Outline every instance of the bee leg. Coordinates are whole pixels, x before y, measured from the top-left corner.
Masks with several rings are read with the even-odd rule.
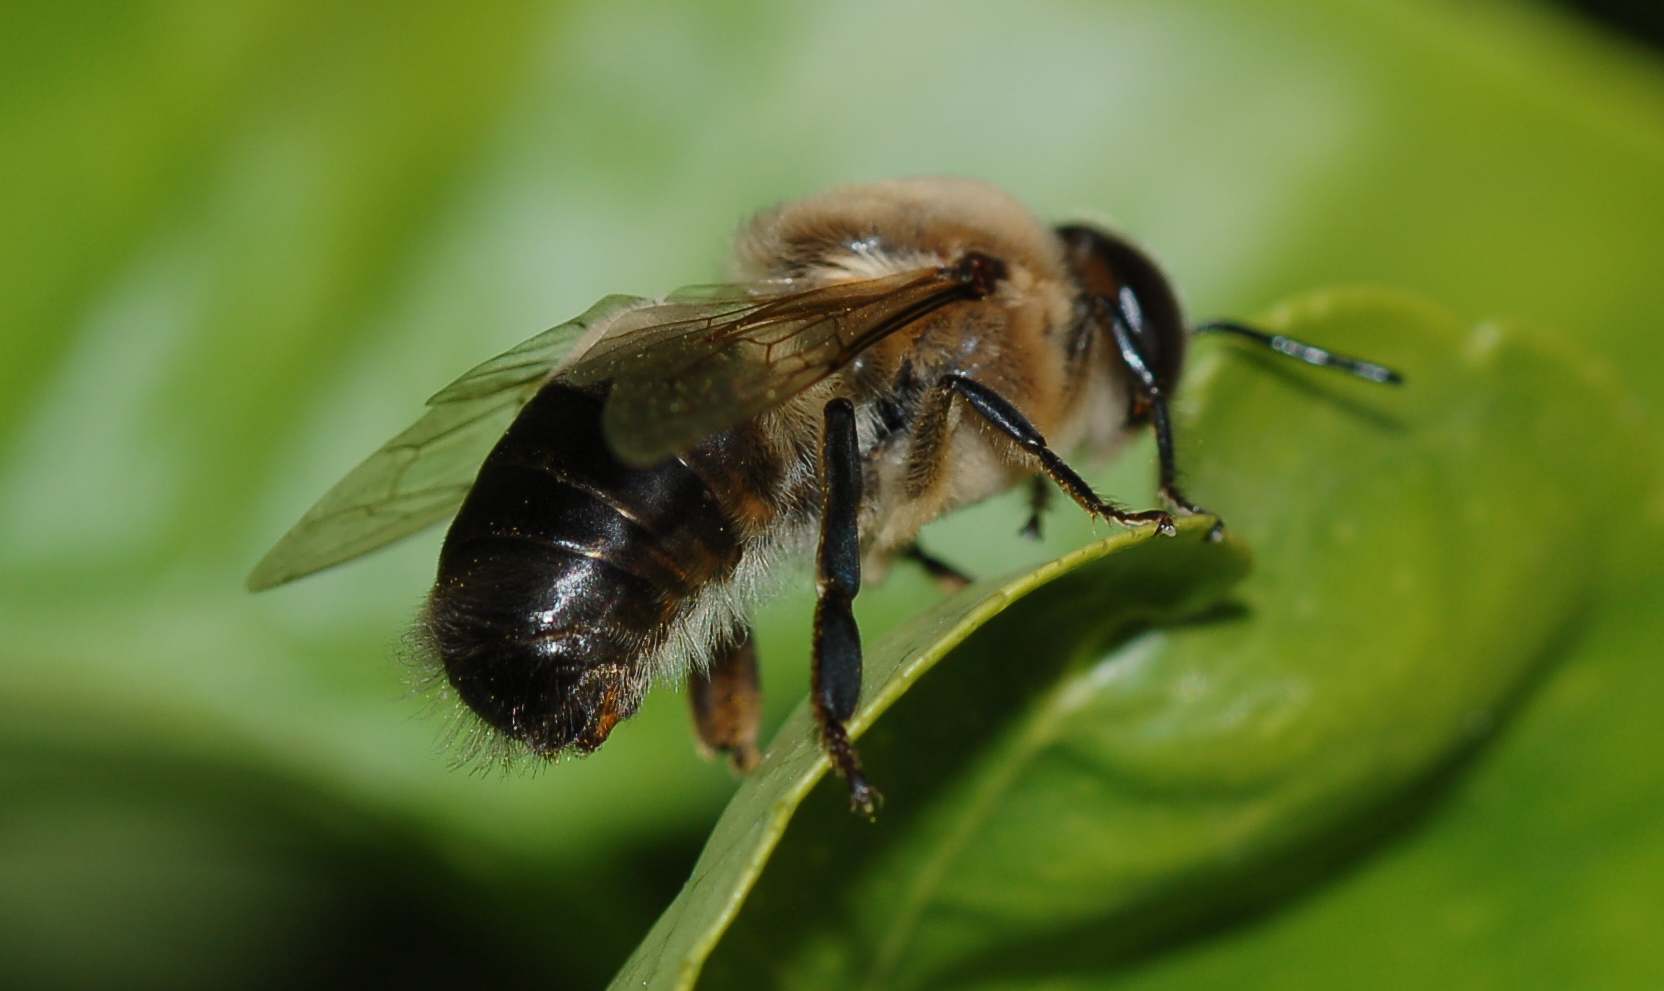
[[[1167,401],[1164,395],[1157,392],[1148,397],[1152,412],[1152,419],[1157,441],[1159,468],[1159,492],[1162,498],[1178,512],[1184,515],[1215,515],[1215,523],[1205,538],[1210,541],[1217,541],[1223,538],[1225,523],[1214,514],[1190,501],[1179,489],[1176,479],[1177,474]]]
[[[918,542],[915,541],[899,552],[899,556],[918,564],[936,583],[942,591],[950,593],[959,591],[972,583],[974,579],[950,563],[925,551]]]
[[[1098,496],[1082,478],[1048,447],[1043,436],[1011,402],[981,383],[959,373],[952,373],[942,379],[938,387],[962,399],[990,425],[1038,460],[1043,471],[1088,513],[1128,526],[1153,523],[1160,534],[1171,536],[1176,532],[1171,515],[1163,510],[1128,511]]]
[[[844,723],[854,715],[860,696],[863,651],[851,604],[861,585],[858,513],[862,497],[862,466],[859,455],[854,407],[847,399],[838,398],[826,404],[820,456],[821,528],[816,560],[818,593],[814,622],[811,700],[825,749],[835,771],[848,782],[852,810],[872,818],[882,796],[867,782]]]
[[[1176,463],[1167,396],[1157,381],[1139,344],[1140,336],[1131,332],[1131,324],[1138,319],[1136,312],[1129,312],[1124,302],[1116,305],[1100,298],[1100,305],[1107,309],[1112,335],[1127,368],[1132,373],[1134,386],[1149,409],[1157,443],[1159,467],[1159,493],[1162,499],[1177,512],[1184,515],[1215,515],[1216,522],[1207,535],[1208,541],[1217,541],[1223,537],[1224,524],[1216,515],[1190,501],[1178,488]]]
[[[1021,536],[1031,540],[1038,541],[1042,539],[1041,527],[1043,514],[1049,506],[1053,489],[1048,483],[1045,477],[1037,475],[1030,478],[1029,491],[1029,517],[1019,532]]]
[[[744,773],[754,769],[760,757],[757,745],[762,699],[757,658],[751,630],[748,625],[740,630],[739,639],[724,652],[715,657],[707,670],[691,670],[688,677],[689,697],[695,726],[702,750],[709,756],[724,754],[733,770]]]

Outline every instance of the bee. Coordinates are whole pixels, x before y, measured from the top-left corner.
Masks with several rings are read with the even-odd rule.
[[[950,587],[968,579],[918,546],[919,529],[940,515],[1024,483],[1031,487],[1027,533],[1035,534],[1052,484],[1096,519],[1174,534],[1174,516],[1205,513],[1178,486],[1169,405],[1191,333],[1230,333],[1292,357],[1388,384],[1400,380],[1393,370],[1229,321],[1187,328],[1172,286],[1148,255],[1120,235],[1083,223],[1046,226],[1008,194],[978,180],[927,178],[840,187],[759,213],[737,235],[734,282],[646,298],[610,295],[582,314],[474,368],[430,398],[425,416],[383,446],[322,497],[252,571],[250,588],[267,589],[368,552],[454,514],[416,634],[457,695],[489,728],[541,758],[595,751],[636,708],[655,678],[687,678],[700,741],[744,771],[756,763],[760,688],[748,614],[792,559],[813,559],[818,592],[811,644],[811,699],[821,741],[856,810],[871,815],[878,800],[845,729],[860,696],[863,648],[851,607],[866,569],[909,558]],[[1156,434],[1162,509],[1130,510],[1097,494],[1063,454],[1109,455],[1144,428]]]

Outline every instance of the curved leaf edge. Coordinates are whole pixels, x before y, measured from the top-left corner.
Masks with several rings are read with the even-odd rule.
[[[614,978],[609,988],[692,988],[708,958],[756,884],[800,804],[832,770],[813,733],[793,733],[808,720],[806,699],[781,727],[767,749],[762,762],[723,809],[688,880]],[[1179,519],[1175,538],[1157,538],[1152,529],[1119,532],[1016,575],[982,580],[952,596],[881,640],[870,653],[873,657],[906,654],[893,672],[870,685],[847,729],[856,740],[921,678],[983,626],[1020,600],[1097,561],[1156,539],[1205,542],[1216,521],[1208,515]],[[714,907],[682,952],[669,950],[695,897],[710,877],[736,856],[744,857],[725,896]],[[795,772],[795,777],[768,806],[765,817],[742,821],[753,812],[750,797],[774,778]],[[1246,573],[1251,563],[1247,548],[1228,534],[1221,543],[1239,564],[1233,581]],[[908,639],[951,616],[957,616],[925,646],[907,649]]]

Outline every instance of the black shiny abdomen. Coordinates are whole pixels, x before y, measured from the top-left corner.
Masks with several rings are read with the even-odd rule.
[[[663,643],[671,622],[693,591],[732,572],[740,556],[734,527],[707,480],[678,458],[644,469],[625,466],[613,457],[600,432],[602,398],[552,383],[531,400],[485,461],[442,546],[437,579],[422,620],[427,639],[461,699],[487,723],[542,754],[597,748],[618,721],[633,713],[646,679],[644,657]]]

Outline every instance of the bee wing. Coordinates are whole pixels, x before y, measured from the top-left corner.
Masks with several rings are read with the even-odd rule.
[[[453,515],[467,494],[482,462],[523,406],[551,376],[585,332],[649,302],[638,297],[608,296],[577,318],[542,333],[467,372],[428,400],[429,409],[417,422],[381,447],[323,495],[257,564],[246,581],[251,591],[274,587],[372,551]]]
[[[428,413],[365,460],[324,495],[258,563],[246,582],[252,591],[273,587],[370,552],[453,515],[470,489],[482,462],[524,405],[554,376],[577,385],[612,383],[602,426],[615,451],[626,460],[647,465],[790,399],[837,370],[870,345],[940,305],[968,295],[965,281],[948,268],[932,267],[794,292],[769,284],[701,287],[677,292],[658,304],[630,296],[609,296],[584,313],[472,369],[428,400]],[[599,326],[601,336],[573,359],[572,346]]]
[[[686,449],[703,438],[780,405],[835,372],[879,340],[942,305],[972,295],[963,277],[946,267],[931,267],[793,292],[756,295],[763,287],[715,287],[676,294],[663,303],[628,313],[560,377],[575,384],[613,383],[603,414],[603,430],[614,451],[625,461],[646,466]]]

